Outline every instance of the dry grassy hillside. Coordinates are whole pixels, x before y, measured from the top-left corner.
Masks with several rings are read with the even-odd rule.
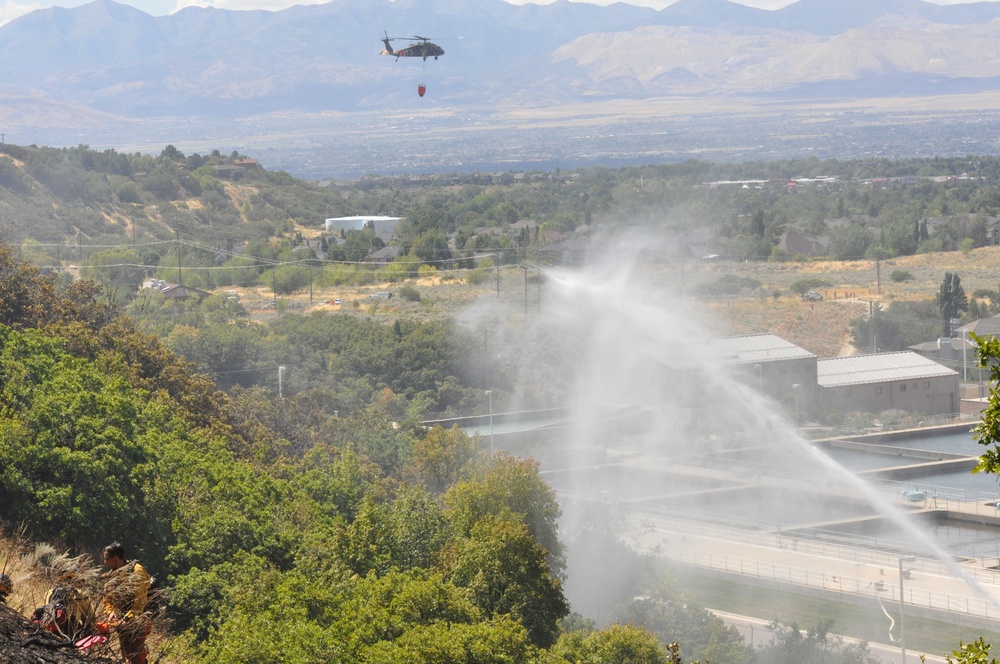
[[[967,253],[953,252],[917,255],[882,261],[878,264],[874,261],[726,264],[716,263],[701,265],[689,278],[705,284],[726,274],[755,279],[762,284],[759,295],[709,303],[709,307],[716,318],[718,331],[723,334],[746,334],[770,332],[787,339],[823,357],[855,353],[850,345],[849,322],[868,312],[870,301],[880,302],[886,306],[894,300],[934,299],[947,272],[957,273],[968,296],[978,289],[997,289],[1000,284],[1000,247],[984,247]],[[818,289],[824,296],[824,300],[813,303],[803,301],[789,290],[794,281],[816,278],[829,282],[830,286]],[[895,270],[907,271],[913,278],[898,283],[890,277]]]
[[[846,290],[855,293],[857,297],[872,298],[887,302],[897,298],[920,298],[933,296],[937,291],[946,272],[958,273],[967,294],[979,288],[997,288],[1000,283],[1000,247],[984,247],[967,252],[945,252],[910,256],[881,261],[877,264],[875,260],[851,261],[769,262],[736,264],[728,263],[705,264],[697,271],[704,280],[723,274],[735,274],[760,280],[765,290],[786,289],[797,280],[816,277],[831,282],[830,295],[836,290],[840,297]],[[894,270],[904,270],[913,274],[913,279],[902,282],[892,282],[891,275]]]
[[[897,299],[934,299],[946,272],[957,273],[968,296],[978,289],[1000,288],[1000,247],[988,247],[970,251],[927,254],[880,261],[831,261],[743,263],[709,262],[684,266],[684,285],[688,291],[728,275],[754,279],[762,285],[753,295],[705,301],[714,332],[725,335],[772,332],[824,358],[857,352],[850,345],[849,322],[868,312],[871,300],[887,305]],[[524,312],[525,272],[517,266],[502,269],[499,292],[494,278],[473,286],[465,282],[465,271],[443,272],[436,276],[400,282],[326,288],[282,298],[278,310],[262,308],[273,299],[273,294],[266,286],[242,292],[244,305],[256,318],[267,319],[286,309],[300,313],[316,310],[344,311],[390,320],[403,316],[426,320],[451,315],[482,299],[499,300],[513,316]],[[816,303],[805,302],[790,288],[797,280],[821,278],[831,285],[819,289],[825,299]],[[404,286],[412,286],[421,294],[419,303],[398,297],[388,300],[372,300],[370,294],[387,290],[397,293]],[[539,292],[535,276],[529,272],[527,312],[531,314],[546,297],[544,284]],[[891,274],[897,270],[907,271],[913,277],[905,281],[892,281]],[[671,267],[667,271],[676,278],[677,270]],[[340,298],[341,304],[329,303]]]

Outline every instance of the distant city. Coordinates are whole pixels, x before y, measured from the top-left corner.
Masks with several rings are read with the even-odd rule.
[[[610,167],[677,162],[692,159],[730,163],[814,158],[846,160],[872,158],[896,159],[940,156],[993,155],[1000,153],[1000,112],[962,112],[784,111],[766,114],[758,108],[751,112],[714,113],[651,119],[568,121],[562,125],[536,120],[504,121],[488,110],[458,114],[394,112],[390,114],[266,115],[232,122],[192,120],[162,121],[93,130],[33,130],[6,134],[7,142],[61,146],[87,144],[93,148],[157,154],[169,143],[186,153],[237,152],[257,158],[266,169],[286,171],[297,177],[316,181],[354,179],[369,175],[393,176],[414,174],[565,170],[598,165]]]

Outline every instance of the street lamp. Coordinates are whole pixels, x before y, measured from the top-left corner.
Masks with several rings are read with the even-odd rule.
[[[758,363],[754,365],[754,366],[758,373],[759,383],[759,392],[762,396],[763,392],[762,375],[762,365]]]
[[[801,389],[801,384],[792,384],[792,388],[795,401],[795,418],[796,428],[800,427],[799,426],[799,392]]]
[[[903,562],[913,562],[917,559],[913,556],[903,556],[899,558],[899,564],[900,616],[899,624],[900,630],[901,664],[906,664],[905,632],[904,631],[904,594],[903,592],[904,572]]]
[[[492,396],[492,390],[487,390],[486,394],[489,398],[489,412],[490,434],[490,451],[492,457],[494,453],[493,419]]]

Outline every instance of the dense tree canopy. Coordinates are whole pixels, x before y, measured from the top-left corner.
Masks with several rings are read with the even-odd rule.
[[[1000,200],[995,193],[1000,173],[999,159],[815,160],[715,164],[698,162],[527,174],[522,178],[499,178],[499,182],[399,187],[391,177],[322,187],[262,168],[240,154],[187,155],[168,145],[157,156],[94,150],[85,145],[62,149],[0,145],[0,206],[14,223],[2,232],[45,265],[90,264],[92,254],[128,243],[160,279],[183,267],[188,285],[201,288],[280,281],[282,290],[300,288],[307,268],[325,265],[325,279],[364,279],[377,267],[357,267],[387,241],[371,228],[323,235],[320,250],[303,239],[303,229],[318,228],[325,218],[351,214],[400,215],[406,219],[398,229],[400,254],[435,266],[448,259],[493,254],[500,263],[539,259],[555,236],[593,228],[647,227],[682,238],[682,244],[711,236],[709,252],[741,260],[800,259],[777,250],[783,232],[794,230],[829,239],[829,256],[844,259],[875,255],[886,257],[985,245],[988,217],[1000,214]],[[535,225],[510,235],[506,231],[521,221]],[[753,179],[754,186],[738,184]]]
[[[238,408],[245,395],[230,399],[216,393],[183,362],[77,288],[71,301],[58,292],[54,280],[16,263],[6,251],[7,271],[23,274],[22,288],[5,293],[0,306],[20,328],[0,324],[0,409],[0,491],[5,525],[23,524],[32,535],[91,553],[112,539],[120,539],[152,569],[170,579],[175,625],[193,636],[191,656],[210,661],[314,661],[346,655],[354,661],[379,661],[388,652],[423,651],[430,662],[445,648],[459,661],[495,661],[499,651],[523,661],[535,648],[552,646],[558,635],[557,621],[568,611],[559,583],[529,525],[556,547],[553,504],[535,513],[536,496],[521,496],[512,484],[494,506],[472,513],[468,507],[450,507],[436,495],[467,475],[461,469],[481,455],[478,443],[455,430],[449,433],[457,444],[441,447],[434,463],[452,468],[430,492],[418,479],[425,473],[410,465],[411,449],[433,449],[436,445],[418,442],[439,433],[391,426],[384,411],[360,411],[341,429],[334,414],[287,427],[297,443],[274,433],[267,423],[295,416],[296,409],[257,412]],[[522,489],[543,487],[535,466],[499,464],[521,478]],[[375,596],[386,599],[399,594],[399,617],[367,615]],[[468,495],[486,495],[477,486],[491,477],[477,470],[461,481]],[[459,631],[438,633],[443,620]],[[468,628],[466,641],[453,637]],[[262,589],[269,605],[261,611]],[[428,644],[428,635],[446,640]]]

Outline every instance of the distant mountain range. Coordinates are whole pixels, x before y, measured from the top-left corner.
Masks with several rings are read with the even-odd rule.
[[[0,57],[6,64],[0,83],[0,120],[8,124],[103,124],[111,118],[187,117],[237,118],[267,113],[396,109],[417,103],[416,84],[426,83],[431,92],[422,104],[439,104],[454,112],[483,107],[534,107],[604,98],[640,100],[656,97],[768,95],[778,99],[939,94],[993,90],[1000,86],[1000,2],[943,6],[917,0],[801,0],[780,10],[759,10],[724,0],[682,0],[660,11],[618,3],[604,7],[562,0],[548,5],[514,5],[498,0],[341,0],[273,12],[190,8],[158,18],[111,0],[98,0],[80,7],[40,9],[0,27]],[[438,61],[378,56],[383,35],[408,37],[417,34],[431,37],[447,51]]]

